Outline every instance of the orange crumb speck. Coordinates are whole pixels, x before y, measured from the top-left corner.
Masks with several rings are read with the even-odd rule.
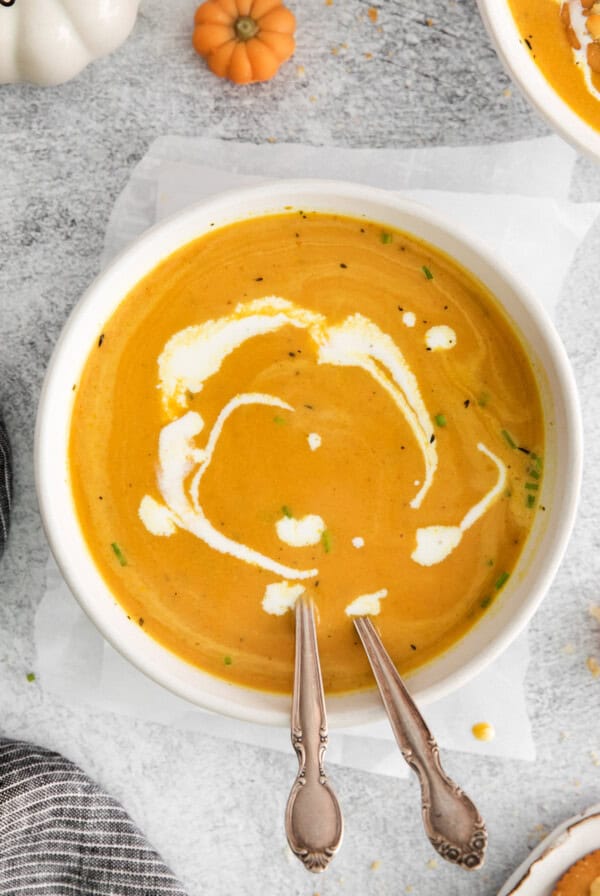
[[[340,48],[346,49],[348,48],[348,44],[345,42],[340,45],[342,47]]]
[[[377,871],[380,867],[380,861],[376,860],[371,863],[370,869],[373,871]]]
[[[368,16],[371,21],[371,22],[376,23],[378,19],[378,14],[379,16],[378,10],[374,7],[370,7],[368,10]]]
[[[296,74],[297,72],[298,77],[303,77],[305,74],[305,67],[302,65],[298,65],[296,69]]]
[[[474,737],[479,740],[488,742],[494,739],[495,735],[495,728],[489,723],[485,722],[481,722],[473,725],[471,730]]]
[[[315,95],[311,95],[308,100],[312,103],[316,103],[317,102],[317,98]]]
[[[596,605],[590,605],[589,610],[590,615],[599,622],[600,622],[600,606]]]
[[[334,0],[325,0],[325,5],[328,6],[333,6],[334,4]]]
[[[428,27],[432,27],[434,23],[433,19],[429,18],[428,17],[425,21],[425,23]]]
[[[509,98],[512,96],[512,90],[508,87],[504,89],[503,94],[504,97]]]
[[[373,58],[373,54],[369,52],[365,52],[367,53],[364,53],[364,58],[368,60],[372,59]]]
[[[277,142],[277,138],[271,136],[267,138],[267,142],[273,144]]]
[[[336,56],[339,55],[339,48],[337,47],[333,47],[331,50],[332,55]]]
[[[600,676],[600,665],[595,657],[590,656],[587,660],[586,664],[593,677],[596,678]]]
[[[431,870],[435,870],[438,866],[438,862],[434,857],[427,862],[427,868]]]

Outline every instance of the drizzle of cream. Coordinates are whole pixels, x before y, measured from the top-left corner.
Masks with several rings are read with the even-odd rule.
[[[138,512],[139,516],[147,530],[153,535],[167,537],[173,535],[176,531],[177,527],[177,523],[173,513],[166,507],[147,494],[141,501]]]
[[[405,326],[411,328],[415,326],[416,322],[416,315],[412,312],[404,312],[402,316],[402,320]]]
[[[320,541],[322,535],[326,528],[326,525],[320,516],[311,514],[298,519],[291,517],[284,516],[276,522],[276,528],[277,534],[280,540],[293,547],[303,547],[316,544]]]
[[[457,340],[455,331],[450,327],[446,325],[438,325],[428,329],[425,335],[426,347],[432,351],[445,350],[449,350],[455,346]]]
[[[374,593],[362,595],[358,597],[345,608],[346,615],[351,616],[364,616],[379,615],[381,608],[380,601],[389,595],[387,589],[382,589]]]
[[[305,588],[299,584],[291,584],[288,582],[284,581],[267,585],[265,591],[262,603],[262,607],[264,611],[272,615],[281,616],[293,608],[298,598],[305,592]]]
[[[586,26],[586,16],[584,15],[580,0],[570,0],[569,5],[570,10],[571,24],[580,44],[580,49],[571,48],[576,63],[581,69],[588,92],[597,99],[600,99],[600,92],[593,83],[592,78],[592,72],[587,59],[587,47],[594,41]]]
[[[308,443],[311,451],[315,451],[322,445],[322,440],[321,436],[317,433],[310,433],[307,438]]]
[[[200,483],[209,466],[224,423],[234,410],[244,405],[260,404],[293,410],[290,405],[271,395],[258,393],[248,393],[235,396],[222,410],[210,433],[205,449],[197,449],[194,444],[195,437],[203,430],[204,422],[197,412],[189,412],[162,428],[159,439],[159,462],[157,476],[159,489],[168,509],[179,526],[198,537],[214,550],[291,579],[304,579],[318,574],[318,569],[298,570],[286,566],[258,552],[246,545],[229,538],[215,528],[205,516],[199,498]],[[196,465],[199,465],[190,487],[190,496],[186,495],[185,481]]]
[[[411,556],[414,561],[423,566],[431,566],[443,561],[459,544],[465,531],[477,522],[501,494],[505,488],[507,472],[506,467],[502,461],[481,443],[476,447],[496,465],[498,472],[497,481],[493,488],[475,505],[469,510],[458,526],[446,526],[434,525],[417,529],[416,535],[417,545]]]
[[[463,533],[460,526],[451,526],[434,525],[422,528],[418,528],[416,532],[417,546],[411,555],[412,560],[423,566],[431,566],[441,562],[448,557],[461,541]]]
[[[250,338],[274,332],[287,325],[299,328],[319,327],[324,324],[324,316],[298,307],[279,297],[273,296],[238,305],[232,314],[216,320],[209,320],[199,325],[189,327],[175,334],[166,344],[159,358],[159,384],[165,409],[170,416],[175,416],[177,406],[186,408],[189,394],[196,394],[202,390],[205,381],[219,371],[225,358]]]
[[[353,546],[357,549],[359,549],[363,548],[365,543],[364,538],[363,538],[359,536],[352,538],[352,542]]]
[[[319,362],[343,366],[354,366],[363,368],[392,398],[409,425],[420,447],[425,462],[425,481],[420,490],[410,503],[411,508],[419,508],[432,483],[437,466],[437,452],[432,438],[433,427],[420,393],[417,381],[400,351],[389,335],[380,330],[375,324],[360,314],[353,314],[340,323],[320,331]]]
[[[172,419],[186,406],[189,398],[202,390],[205,380],[218,372],[225,358],[247,340],[255,336],[275,331],[287,325],[307,329],[316,346],[318,363],[360,367],[372,376],[391,396],[410,426],[422,452],[425,466],[425,482],[410,504],[418,509],[430,487],[437,467],[437,449],[432,441],[433,427],[420,393],[417,381],[399,349],[388,334],[360,314],[350,315],[340,325],[328,326],[324,316],[298,306],[280,297],[271,296],[238,305],[231,315],[187,328],[174,335],[167,343],[159,359],[159,385],[165,410]]]

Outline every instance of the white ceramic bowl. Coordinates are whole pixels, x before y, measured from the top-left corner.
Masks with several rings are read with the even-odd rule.
[[[168,651],[129,621],[97,570],[78,525],[68,477],[68,439],[74,392],[73,388],[105,323],[131,288],[164,258],[211,228],[251,217],[293,209],[308,209],[362,217],[410,232],[448,253],[484,282],[498,298],[520,335],[537,377],[546,420],[545,468],[540,502],[548,509],[539,513],[517,568],[496,604],[466,636],[450,649],[407,679],[412,693],[421,703],[441,697],[469,679],[504,650],[526,624],[547,591],[562,557],[574,519],[581,472],[581,429],[577,394],[566,354],[542,307],[503,269],[489,251],[433,211],[382,190],[337,182],[319,181],[291,181],[231,192],[190,208],[149,231],[129,248],[95,281],[73,311],[56,346],[41,395],[36,432],[36,482],[43,521],[53,553],[74,595],[108,641],[137,667],[171,691],[203,707],[243,719],[282,725],[289,724],[290,699],[236,686],[198,670]],[[377,693],[371,691],[327,698],[330,726],[363,723],[383,715]]]
[[[523,93],[552,127],[566,140],[596,161],[600,161],[600,133],[579,117],[558,94],[546,79],[532,58],[529,50],[522,41],[507,0],[477,0],[481,16],[498,54],[506,69]]]

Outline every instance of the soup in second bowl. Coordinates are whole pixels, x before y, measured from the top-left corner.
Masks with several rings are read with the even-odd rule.
[[[374,614],[387,648],[402,673],[436,656],[463,635],[492,604],[510,578],[538,508],[543,448],[543,419],[535,379],[523,347],[490,293],[450,258],[415,238],[372,222],[326,214],[292,211],[229,225],[186,245],[160,264],[127,295],[99,335],[76,389],[70,440],[70,474],[78,518],[97,567],[131,621],[175,653],[211,673],[239,684],[282,693],[291,690],[295,633],[291,608],[300,594],[311,595],[317,608],[324,683],[329,693],[372,687],[371,673],[352,624],[352,614]]]
[[[546,79],[566,103],[585,121],[600,132],[600,2],[596,0],[509,0],[509,4],[523,41]]]

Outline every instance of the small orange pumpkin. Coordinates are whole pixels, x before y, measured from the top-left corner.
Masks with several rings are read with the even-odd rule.
[[[228,78],[235,83],[242,84],[268,80],[274,76],[281,64],[293,54],[295,47],[294,35],[296,22],[293,13],[283,5],[282,0],[207,0],[196,10],[193,43],[196,50],[206,60],[209,67],[216,75]]]

